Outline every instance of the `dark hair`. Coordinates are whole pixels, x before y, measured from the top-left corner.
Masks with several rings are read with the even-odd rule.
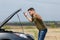
[[[29,8],[28,11],[36,10],[34,8]]]

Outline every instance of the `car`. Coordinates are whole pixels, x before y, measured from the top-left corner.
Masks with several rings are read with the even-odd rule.
[[[7,31],[4,29],[1,28],[12,18],[12,17],[20,11],[22,10],[20,9],[16,11],[4,20],[0,25],[0,40],[34,40],[34,37],[32,35],[19,32]]]

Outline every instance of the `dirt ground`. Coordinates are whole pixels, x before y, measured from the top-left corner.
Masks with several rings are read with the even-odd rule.
[[[49,28],[46,36],[45,40],[60,40],[60,28]]]
[[[48,28],[48,31],[46,35],[45,40],[60,40],[60,28]],[[24,33],[33,35],[35,39],[36,40],[38,40],[38,30],[36,29],[24,29]],[[12,30],[16,32],[22,32],[22,29],[9,29]]]

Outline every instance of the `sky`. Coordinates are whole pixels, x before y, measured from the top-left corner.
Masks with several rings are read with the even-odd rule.
[[[29,21],[24,17],[23,12],[27,11],[28,8],[33,7],[40,16],[42,17],[43,21],[60,21],[60,0],[0,0],[0,22],[4,21],[5,18],[6,20],[6,18],[17,10],[21,8],[22,9],[18,14],[20,18],[21,21]],[[16,15],[8,22],[19,22],[19,21],[17,17],[17,15]]]

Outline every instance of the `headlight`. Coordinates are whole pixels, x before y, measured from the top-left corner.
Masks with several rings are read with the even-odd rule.
[[[20,34],[19,36],[23,38],[27,38],[28,37],[24,34]]]

